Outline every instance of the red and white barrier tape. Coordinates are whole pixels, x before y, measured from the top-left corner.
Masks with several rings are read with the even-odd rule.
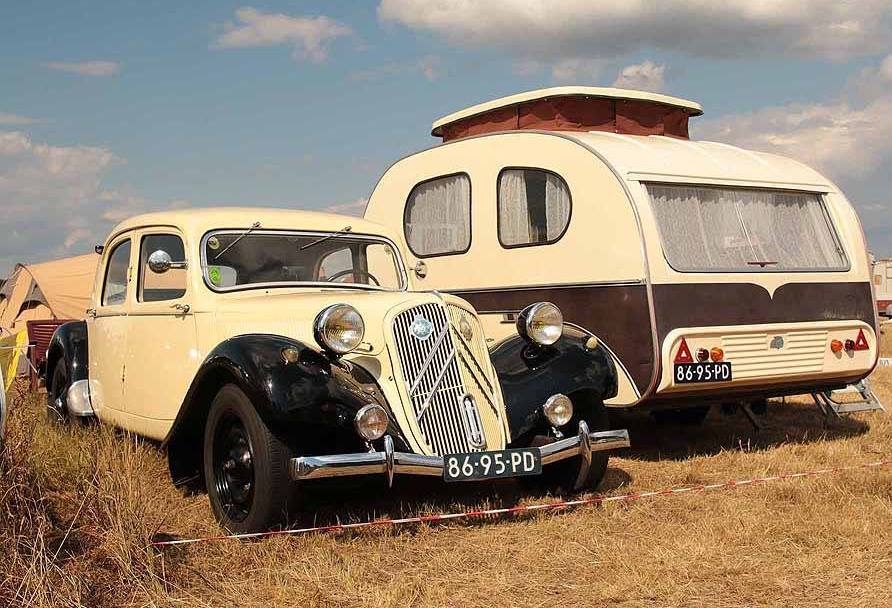
[[[254,533],[226,535],[198,538],[156,541],[151,543],[152,547],[178,546],[205,542],[227,540],[242,540],[351,530],[384,526],[397,526],[411,524],[433,523],[460,519],[566,509],[589,505],[597,505],[615,502],[625,502],[661,496],[734,488],[771,482],[813,477],[863,469],[874,469],[892,465],[892,460],[885,460],[853,465],[821,469],[805,472],[791,473],[706,484],[611,496],[596,496],[582,499],[532,505],[519,505],[511,507],[479,510],[455,513],[426,515],[396,519],[381,519],[362,522]]]

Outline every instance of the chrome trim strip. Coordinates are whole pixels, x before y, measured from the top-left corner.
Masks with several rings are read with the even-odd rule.
[[[449,325],[444,326],[434,343],[426,359],[421,366],[415,381],[409,391],[409,397],[412,398],[422,381],[428,369],[435,358],[442,343],[449,331]]]
[[[645,281],[638,279],[627,279],[629,280],[606,281],[599,281],[580,283],[549,283],[532,285],[510,286],[486,287],[462,288],[450,288],[444,292],[451,294],[487,292],[501,292],[526,291],[557,288],[562,289],[589,288],[636,285],[643,285]]]
[[[435,396],[437,391],[452,363],[456,357],[456,351],[453,349],[434,382],[427,396],[421,406],[417,418],[419,422],[429,408],[431,400]]]

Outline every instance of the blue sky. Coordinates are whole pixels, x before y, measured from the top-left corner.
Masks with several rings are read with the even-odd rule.
[[[382,0],[378,2],[119,2],[5,2],[0,10],[0,220],[7,235],[0,244],[0,276],[17,261],[36,261],[89,251],[119,219],[136,212],[170,207],[246,204],[358,211],[382,171],[399,156],[437,143],[429,134],[430,122],[442,115],[489,98],[556,84],[618,85],[656,90],[701,102],[707,115],[693,124],[695,136],[796,156],[824,170],[843,187],[860,211],[873,249],[880,255],[892,255],[889,214],[892,156],[892,4],[870,0],[844,2],[779,0],[773,3],[730,0],[707,10],[695,0],[667,0],[655,6],[560,0],[547,3],[518,0]]]

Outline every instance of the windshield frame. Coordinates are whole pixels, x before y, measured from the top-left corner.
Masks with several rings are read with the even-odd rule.
[[[673,271],[680,274],[776,274],[780,273],[799,274],[836,274],[847,273],[852,270],[852,262],[830,209],[827,190],[817,190],[775,187],[767,184],[748,185],[705,183],[690,181],[671,182],[654,180],[642,180],[640,184],[644,199],[652,216],[659,240],[661,254],[668,267]],[[844,261],[843,266],[818,268],[812,267],[785,267],[779,268],[772,266],[761,267],[755,264],[751,268],[725,267],[687,269],[677,267],[666,251],[666,243],[663,226],[658,220],[649,188],[650,185],[658,186],[702,188],[726,190],[750,190],[815,196],[820,203],[822,214],[828,226],[830,234]]]
[[[201,238],[199,248],[200,267],[203,284],[214,293],[226,293],[256,289],[307,288],[347,289],[392,292],[405,292],[408,288],[408,276],[401,252],[395,243],[389,238],[379,235],[357,232],[341,232],[337,230],[325,231],[259,228],[252,231],[249,236],[259,235],[324,237],[329,236],[333,239],[347,238],[353,240],[364,240],[389,246],[393,252],[396,260],[400,283],[399,288],[390,288],[373,285],[324,281],[304,281],[253,283],[224,287],[216,287],[210,281],[208,275],[208,262],[206,252],[207,240],[212,236],[221,234],[232,235],[244,234],[246,227],[239,228],[217,228],[207,231]]]

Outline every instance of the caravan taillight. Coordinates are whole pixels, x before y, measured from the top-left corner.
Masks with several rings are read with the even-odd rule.
[[[840,353],[843,349],[844,345],[840,340],[835,339],[830,342],[830,350],[836,354]]]
[[[855,350],[855,341],[851,339],[846,339],[844,343],[844,347],[847,352],[851,352]]]
[[[853,350],[860,351],[869,350],[869,346],[863,331],[863,329],[859,329],[859,332],[854,344]]]
[[[719,362],[723,360],[724,356],[724,352],[722,348],[717,347],[713,347],[710,351],[710,355],[713,362]]]
[[[696,352],[697,356],[697,360],[700,362],[705,362],[709,360],[709,351],[704,348],[698,348]]]
[[[674,359],[674,363],[693,363],[693,358],[687,344],[684,338],[681,341],[679,348]]]

